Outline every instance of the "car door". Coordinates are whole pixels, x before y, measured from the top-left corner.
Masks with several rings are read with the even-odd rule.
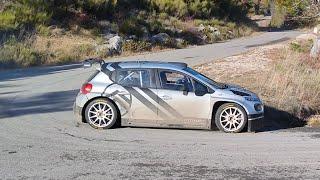
[[[205,129],[210,127],[210,123],[211,113],[210,103],[211,97],[209,91],[206,86],[183,73],[176,71],[161,69],[163,70],[158,70],[157,74],[159,81],[158,85],[159,107],[158,113],[162,112],[166,114],[170,118],[165,119],[158,116],[159,124],[174,127],[201,128]],[[197,93],[194,91],[197,90]]]
[[[158,104],[153,99],[146,95],[146,93],[150,93],[157,94],[156,86],[154,80],[154,71],[151,69],[121,69],[117,70],[116,77],[116,83],[121,86],[118,89],[118,95],[122,97],[126,101],[131,100],[128,102],[122,102],[127,104],[128,109],[127,118],[129,119],[123,119],[124,125],[139,126],[152,126],[157,123],[158,113]]]

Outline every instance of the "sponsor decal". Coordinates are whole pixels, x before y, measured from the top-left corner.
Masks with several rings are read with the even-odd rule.
[[[227,105],[229,106],[224,106],[223,109],[226,109],[232,107],[236,107],[233,105]]]
[[[106,102],[108,101],[101,99],[97,99],[99,100],[95,100],[95,102]]]

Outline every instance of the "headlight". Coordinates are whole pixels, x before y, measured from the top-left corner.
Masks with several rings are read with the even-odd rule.
[[[262,111],[263,107],[263,105],[261,104],[255,104],[254,107],[256,111]]]
[[[258,98],[250,97],[246,97],[244,98],[248,101],[260,101],[260,99]]]

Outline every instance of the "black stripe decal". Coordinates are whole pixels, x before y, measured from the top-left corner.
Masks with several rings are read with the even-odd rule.
[[[121,67],[119,65],[120,62],[114,62],[116,63],[112,63],[109,65],[115,69],[121,69]]]
[[[125,104],[122,100],[121,102],[121,99],[117,97],[115,97],[116,102],[120,104],[119,105],[125,109],[127,111],[123,114],[121,114],[122,116],[127,114],[129,111],[130,107],[129,107],[126,105]]]
[[[119,91],[117,90],[111,93],[106,95],[106,97],[111,97],[117,95]]]
[[[178,119],[179,119],[183,120],[184,118],[183,116],[168,104],[153,92],[149,89],[142,89],[143,93],[144,92],[151,98],[157,102],[158,102],[159,105],[170,113]]]
[[[129,104],[131,104],[130,100],[124,95],[123,94],[119,94],[120,97]]]
[[[149,89],[145,88],[139,88],[145,93],[152,99],[157,103],[159,104],[159,101],[158,96]],[[158,113],[161,118],[165,120],[166,120],[170,119],[162,110],[158,108]]]
[[[137,91],[134,88],[130,87],[125,87],[125,89],[126,89],[135,97],[142,103],[151,110],[155,113],[158,114],[158,108],[154,105],[147,99]],[[171,119],[168,116],[163,113],[159,113],[159,116],[164,119]]]

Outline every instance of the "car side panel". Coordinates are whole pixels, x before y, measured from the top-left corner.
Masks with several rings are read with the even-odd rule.
[[[158,89],[158,95],[160,99],[159,102],[159,112],[162,111],[167,114],[171,117],[166,119],[159,118],[159,123],[163,126],[175,126],[187,128],[194,128],[209,129],[210,125],[211,103],[211,97],[209,93],[203,96],[197,96],[192,92],[190,92],[185,96],[182,91],[170,90],[162,89]]]

